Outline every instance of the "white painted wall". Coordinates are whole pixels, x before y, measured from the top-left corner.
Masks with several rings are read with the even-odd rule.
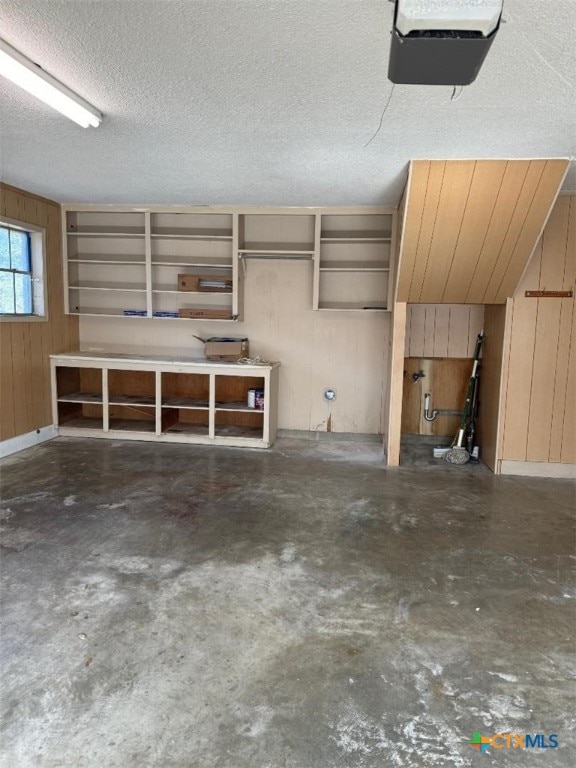
[[[326,431],[330,415],[332,432],[381,433],[387,362],[390,314],[384,313],[336,312],[312,311],[312,262],[249,261],[244,286],[244,323],[217,323],[171,320],[84,317],[80,319],[80,342],[82,350],[104,349],[128,352],[132,347],[147,348],[150,353],[160,352],[167,353],[173,348],[189,350],[191,356],[202,356],[202,345],[193,335],[245,335],[249,337],[251,353],[280,362],[279,428]],[[331,387],[337,391],[337,399],[328,405],[323,398],[323,389]]]

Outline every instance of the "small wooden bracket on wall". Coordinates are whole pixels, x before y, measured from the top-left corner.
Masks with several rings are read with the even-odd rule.
[[[531,291],[527,290],[525,293],[525,297],[530,298],[570,298],[574,295],[572,290],[566,291],[558,291],[536,290]]]

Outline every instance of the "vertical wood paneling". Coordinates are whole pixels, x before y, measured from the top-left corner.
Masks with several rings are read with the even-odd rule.
[[[63,295],[60,220],[60,206],[56,203],[2,184],[0,188],[0,212],[3,216],[46,229],[45,276],[48,318],[46,322],[2,321],[0,325],[0,439],[5,440],[52,424],[50,386],[49,353],[79,349],[78,318],[65,316],[63,312]]]
[[[444,182],[445,162],[432,162],[430,169],[427,185],[424,207],[419,221],[412,222],[412,211],[409,198],[407,213],[410,217],[410,225],[418,228],[419,232],[414,264],[410,281],[409,296],[408,300],[412,302],[419,302],[430,255],[437,217],[441,193]]]
[[[546,180],[545,172],[547,164],[544,160],[531,162],[515,205],[513,214],[508,224],[501,248],[495,260],[490,275],[486,269],[482,277],[488,277],[483,298],[484,303],[495,303],[500,284],[507,269],[520,236],[525,227],[530,224],[530,212],[533,208],[540,184]],[[538,238],[537,232],[533,237],[528,253],[524,253],[524,260],[520,274],[523,270],[534,247]],[[544,217],[535,222],[541,227]],[[553,199],[552,196],[547,202],[548,209]],[[516,287],[518,281],[519,273],[512,290]]]
[[[420,162],[418,163],[411,163],[408,181],[403,202],[402,227],[399,238],[399,255],[396,281],[397,285],[396,301],[407,301],[409,294],[419,240],[420,232],[428,185],[431,162]],[[410,207],[408,212],[408,200]],[[408,221],[408,213],[410,217]]]
[[[531,163],[524,161],[514,162],[508,161],[502,182],[498,189],[492,216],[484,240],[479,258],[472,273],[466,293],[466,300],[470,302],[483,303],[487,287],[499,259],[503,257],[504,244],[510,228],[517,214],[519,198],[525,186]]]
[[[562,299],[562,308],[559,356],[560,371],[563,372],[565,366],[566,379],[563,412],[559,407],[552,424],[551,451],[550,461],[558,461],[558,436],[561,430],[560,451],[560,463],[576,463],[576,303],[574,299]],[[569,206],[566,211],[569,221],[566,243],[566,254],[563,279],[563,290],[576,289],[576,195],[560,198],[560,202],[569,199]],[[562,378],[560,375],[557,379],[557,388],[561,390]]]
[[[551,462],[562,462],[562,452],[563,436],[566,425],[570,426],[570,417],[571,403],[567,401],[571,370],[570,369],[570,353],[572,344],[572,326],[574,310],[574,303],[569,299],[562,299],[560,303],[560,313],[558,335],[558,344],[552,400],[553,404],[549,434],[549,448],[547,460]],[[572,431],[576,432],[576,425],[572,418]]]
[[[451,307],[447,305],[437,305],[435,308],[435,313],[434,334],[432,346],[432,357],[450,357],[449,340],[450,334],[449,334],[451,315]]]
[[[503,303],[507,297],[512,295],[518,283],[518,278],[522,273],[534,247],[541,234],[566,173],[566,161],[550,160],[546,162],[528,209],[520,227],[514,246],[506,263],[506,255],[499,261],[483,303]]]
[[[483,330],[484,318],[484,307],[480,305],[472,305],[470,308],[469,331],[468,338],[468,352],[467,357],[473,357],[475,350],[478,334]]]
[[[566,253],[563,282],[563,290],[575,289],[576,280],[576,195],[565,196],[570,202],[567,212],[569,219],[569,224],[567,234],[566,249]],[[563,196],[560,200],[566,199]]]
[[[429,354],[428,350],[433,350],[434,345],[435,325],[435,306],[431,305],[426,305],[425,308],[424,335],[424,356]]]
[[[465,358],[472,357],[477,336],[483,327],[484,309],[483,305],[474,305],[408,304],[407,319],[405,357],[450,358]]]
[[[512,323],[506,400],[507,404],[504,425],[503,448],[503,458],[526,461],[528,422],[531,406],[531,397],[534,347],[537,311],[537,301],[515,302],[512,308]]]
[[[485,335],[480,372],[480,386],[478,420],[478,440],[482,453],[482,461],[496,473],[499,453],[498,446],[498,428],[500,405],[500,394],[504,341],[506,307],[499,304],[485,307],[484,327]]]
[[[530,395],[530,410],[527,416],[528,427],[526,453],[526,461],[549,461],[551,426],[555,406],[554,393],[557,370],[561,303],[544,299],[535,301],[537,308],[534,345],[534,366],[532,372],[532,383]]]
[[[410,184],[407,195],[397,292],[398,300],[413,303],[456,303],[479,304],[503,303],[512,295],[541,232],[560,188],[569,163],[565,159],[539,160],[412,161],[410,173]]]
[[[448,179],[445,171],[444,177],[445,181],[440,190],[435,223],[421,289],[418,301],[425,303],[437,303],[442,301],[453,257],[461,230],[462,221],[468,200],[476,161],[453,161],[449,166]]]
[[[408,305],[407,311],[408,317],[408,321],[407,330],[409,334],[407,357],[423,357],[425,348],[425,325],[427,305]]]
[[[471,307],[468,305],[448,305],[450,309],[449,344],[449,350],[448,355],[452,357],[468,357],[468,352],[470,339],[470,335],[474,333],[475,329],[470,326],[470,311]]]
[[[510,359],[505,383],[506,393],[502,423],[502,459],[535,462],[576,463],[576,357],[575,298],[525,299],[525,290],[559,290],[574,289],[576,246],[574,236],[575,196],[561,196],[557,202],[529,266],[513,298],[510,331]]]
[[[572,325],[570,337],[570,348],[568,358],[568,373],[562,434],[561,453],[561,463],[576,463],[576,309],[573,301],[572,308]]]
[[[6,436],[12,436],[16,434],[15,429],[15,416],[13,383],[13,363],[11,351],[12,345],[12,326],[6,323],[0,323],[0,439],[5,439]]]
[[[498,195],[507,166],[507,161],[498,161],[491,163],[476,163],[458,241],[454,250],[441,302],[451,303],[462,299],[462,285],[467,285],[478,264],[486,236],[490,229],[490,225],[498,199]]]

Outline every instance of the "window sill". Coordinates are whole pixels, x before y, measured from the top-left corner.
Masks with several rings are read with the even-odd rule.
[[[0,322],[7,323],[25,323],[48,322],[48,316],[31,315],[0,315]]]

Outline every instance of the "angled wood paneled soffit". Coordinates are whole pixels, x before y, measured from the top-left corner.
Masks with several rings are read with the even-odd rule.
[[[569,167],[569,159],[535,159],[531,160],[420,160],[411,162],[401,239],[396,301],[412,303],[439,303],[500,304],[513,295],[541,234]]]

